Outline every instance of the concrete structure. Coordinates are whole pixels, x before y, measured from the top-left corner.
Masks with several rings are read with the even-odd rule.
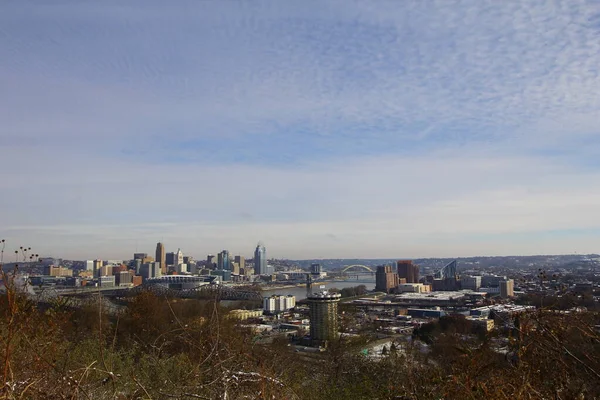
[[[323,344],[336,338],[338,333],[338,303],[341,297],[340,293],[334,293],[323,291],[318,293],[314,293],[308,296],[307,300],[309,304],[310,326],[310,334],[311,342],[316,345]]]
[[[261,275],[268,274],[267,264],[266,247],[259,242],[254,252],[254,268],[256,274]]]
[[[166,275],[167,269],[166,256],[164,244],[160,242],[157,243],[157,244],[155,257],[156,255],[156,261],[160,263],[161,273]]]
[[[461,276],[460,279],[461,288],[476,291],[481,287],[481,276]]]
[[[411,260],[398,260],[397,263],[397,271],[399,279],[406,279],[406,283],[419,283],[419,267],[413,264]]]
[[[269,297],[264,297],[263,302],[263,308],[265,313],[270,314],[278,314],[294,308],[296,303],[296,297],[291,295],[286,296],[280,295],[274,295]]]
[[[376,283],[375,290],[387,293],[389,293],[398,286],[399,276],[395,273],[394,273],[391,266],[378,266],[376,274]]]
[[[503,299],[504,298],[514,297],[514,281],[513,279],[509,279],[500,282],[500,295]]]

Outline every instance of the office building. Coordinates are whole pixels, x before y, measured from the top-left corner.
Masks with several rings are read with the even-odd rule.
[[[94,260],[86,260],[85,263],[85,270],[88,271],[93,271],[94,269]]]
[[[143,260],[148,257],[148,254],[146,253],[134,253],[133,258],[135,260]]]
[[[99,277],[105,276],[109,276],[113,275],[113,266],[111,265],[103,265],[98,271]]]
[[[240,268],[238,263],[236,262],[232,262],[231,265],[232,265],[232,269],[231,270],[233,275],[239,275],[240,273]]]
[[[341,297],[340,293],[335,293],[323,291],[318,293],[314,293],[308,296],[307,301],[309,304],[310,328],[310,334],[311,342],[315,345],[320,345],[336,338],[338,331],[338,317],[337,313],[338,303]]]
[[[214,255],[210,254],[208,255],[207,256],[206,267],[210,269],[214,269],[217,268],[215,257]]]
[[[501,281],[500,284],[500,295],[503,299],[504,298],[514,297],[514,280],[512,279],[506,279],[508,280]]]
[[[220,270],[226,270],[230,271],[231,269],[230,258],[228,250],[223,250],[218,254],[217,261],[217,268]]]
[[[166,265],[169,266],[175,265],[175,253],[173,252],[168,252],[170,253],[166,253]]]
[[[507,276],[502,276],[491,274],[486,274],[481,277],[481,286],[486,287],[499,287],[501,281],[503,281],[507,280]]]
[[[385,265],[387,266],[378,266],[376,273],[376,283],[375,290],[382,292],[389,293],[398,286],[398,274],[394,273],[391,266]]]
[[[98,279],[98,285],[102,287],[114,287],[116,281],[115,276],[111,276],[113,275],[109,276],[100,276]]]
[[[460,279],[461,288],[476,291],[478,291],[481,286],[481,276],[461,276]]]
[[[142,264],[142,265],[140,269],[140,274],[143,278],[144,280],[153,278],[157,278],[162,276],[160,265],[161,264],[157,262],[153,262],[151,263]]]
[[[265,313],[270,314],[278,314],[289,310],[295,307],[296,301],[295,296],[291,295],[286,296],[280,295],[275,295],[268,297],[264,297],[263,302],[263,308]]]
[[[166,256],[164,244],[160,242],[158,242],[156,248],[156,252],[155,256],[156,262],[160,262],[161,273],[165,275],[167,271]]]
[[[178,250],[175,254],[175,256],[174,265],[177,266],[184,263],[184,257],[182,252],[181,249],[178,248]]]
[[[127,271],[120,271],[119,273],[115,274],[115,285],[118,286],[133,286],[133,275],[131,272]]]
[[[419,267],[411,262],[413,260],[398,260],[397,263],[397,271],[399,279],[406,279],[406,283],[419,283]]]
[[[192,256],[183,256],[183,263],[186,264],[194,264],[195,262]]]
[[[93,275],[94,277],[98,277],[101,269],[103,265],[103,261],[99,259],[95,259],[93,263]]]
[[[312,265],[311,263],[311,274],[318,275],[320,275],[322,271],[322,267],[321,264],[317,263],[313,263]]]
[[[255,274],[261,275],[268,274],[267,262],[266,253],[266,247],[259,242],[254,252],[254,264]]]
[[[245,257],[238,255],[234,257],[234,262],[238,264],[240,270],[245,269]]]

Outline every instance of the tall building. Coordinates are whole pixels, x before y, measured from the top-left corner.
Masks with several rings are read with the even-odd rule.
[[[135,260],[139,259],[140,260],[142,260],[149,256],[148,255],[147,253],[134,253],[133,255],[133,259]]]
[[[175,265],[175,253],[173,252],[168,252],[170,253],[166,253],[166,265],[168,266]]]
[[[182,251],[178,247],[178,251],[175,253],[175,257],[174,264],[176,266],[184,263],[184,257]]]
[[[207,256],[206,267],[210,269],[214,269],[216,266],[215,260],[215,256],[211,254],[208,254]]]
[[[399,283],[399,279],[398,274],[394,273],[391,266],[386,265],[384,266],[378,266],[376,273],[376,285],[375,290],[388,293],[393,289],[397,287]]]
[[[255,250],[254,255],[254,267],[256,275],[263,275],[268,273],[267,266],[266,247],[259,242]]]
[[[166,275],[167,270],[166,257],[165,248],[163,243],[159,242],[157,243],[156,252],[156,256],[155,260],[160,263],[161,272]]]
[[[338,331],[338,312],[337,314],[338,303],[341,297],[340,293],[334,293],[324,291],[311,294],[307,299],[309,306],[310,330],[310,336],[312,343],[317,345],[325,343],[336,338]]]
[[[237,263],[240,269],[245,269],[245,257],[238,255],[234,258],[235,263]]]
[[[406,279],[406,283],[419,283],[419,267],[411,262],[413,260],[398,260],[397,263],[397,270],[399,279]]]
[[[99,275],[100,271],[100,267],[101,269],[103,265],[103,261],[99,259],[97,259],[93,261],[93,276],[96,277],[101,276]]]
[[[230,259],[228,250],[224,250],[218,254],[217,261],[217,266],[219,270],[231,270]]]
[[[500,284],[500,296],[503,298],[514,297],[514,280],[512,279],[506,279],[508,280],[501,281]]]
[[[321,264],[317,263],[313,263],[312,265],[311,263],[311,273],[316,275],[320,275],[322,271],[322,267]]]

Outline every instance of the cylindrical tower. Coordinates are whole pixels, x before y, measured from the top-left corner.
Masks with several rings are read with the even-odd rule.
[[[337,309],[338,303],[341,297],[340,293],[334,293],[323,291],[318,293],[314,293],[308,296],[310,323],[310,334],[312,343],[317,345],[325,343],[336,338],[338,333],[338,317]]]

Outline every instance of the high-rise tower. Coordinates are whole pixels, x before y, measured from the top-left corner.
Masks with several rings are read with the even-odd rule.
[[[411,260],[398,260],[397,263],[397,271],[399,279],[405,278],[407,283],[419,283],[419,268],[417,265],[413,264]]]
[[[255,274],[259,275],[268,274],[267,267],[266,247],[263,244],[259,242],[255,250],[254,255],[254,264]]]
[[[155,260],[160,263],[160,268],[162,275],[166,275],[167,270],[165,269],[167,268],[166,261],[166,256],[164,244],[160,242],[157,243],[156,251],[156,255]]]
[[[340,293],[335,293],[324,291],[311,294],[307,299],[309,306],[310,328],[310,334],[311,342],[316,345],[324,344],[336,338],[338,333],[338,303],[341,297]]]

